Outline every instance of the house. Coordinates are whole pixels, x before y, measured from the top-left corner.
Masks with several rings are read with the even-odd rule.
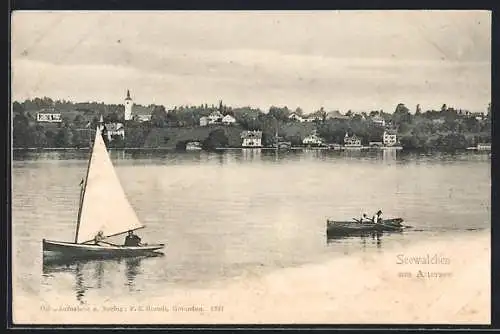
[[[32,117],[36,115],[36,118],[37,122],[41,122],[58,123],[62,122],[62,118],[61,113],[57,112],[54,108],[45,108],[35,112],[28,112]]]
[[[242,147],[245,148],[258,148],[262,147],[262,131],[257,130],[255,131],[244,131],[241,133],[242,143]]]
[[[194,142],[190,142],[186,143],[186,150],[189,151],[198,151],[202,149],[202,146],[200,142],[198,141],[192,141]]]
[[[56,112],[52,109],[48,110],[43,110],[37,113],[36,118],[38,123],[39,122],[43,122],[58,123],[62,122],[61,112],[60,114]]]
[[[344,139],[344,146],[349,147],[360,147],[361,145],[361,141],[357,136],[353,135],[354,136],[349,136],[348,133],[346,133]]]
[[[229,115],[225,115],[222,119],[222,123],[226,125],[230,125],[236,123],[236,119],[231,115],[227,114]]]
[[[302,121],[306,122],[310,122],[321,121],[323,118],[317,115],[311,115],[309,116]]]
[[[323,144],[323,141],[317,134],[315,130],[312,134],[304,138],[302,142],[304,145],[311,146],[319,146]]]
[[[397,136],[395,132],[395,131],[386,130],[383,134],[383,142],[384,146],[393,146],[397,144]]]
[[[470,113],[469,117],[470,116],[473,117],[478,121],[482,121],[486,119],[486,115],[482,112],[473,112],[475,113]]]
[[[293,120],[294,121],[303,122],[305,121],[303,117],[296,113],[292,113],[289,115],[289,119]]]
[[[200,126],[207,126],[209,121],[208,117],[204,116],[202,116],[199,121]]]
[[[107,123],[105,124],[104,125],[104,133],[107,137],[109,142],[110,140],[111,142],[113,136],[121,136],[123,140],[125,137],[125,129],[123,123]]]
[[[208,117],[208,124],[218,124],[222,122],[223,115],[222,114],[220,111],[213,111]]]
[[[432,122],[433,124],[440,125],[444,124],[446,122],[444,118],[436,118],[438,119],[433,119]]]
[[[369,143],[369,147],[381,147],[383,146],[383,142],[376,141],[372,141],[370,142]]]
[[[368,117],[366,112],[364,111],[352,111],[351,118],[354,119],[359,119],[364,121],[367,120]]]
[[[477,146],[477,150],[486,151],[491,151],[491,143],[478,143]]]
[[[371,121],[376,125],[384,127],[386,124],[385,119],[380,116],[376,115],[371,118]]]
[[[349,117],[345,115],[343,115],[337,110],[335,110],[327,113],[326,118],[328,120],[332,119],[341,120],[345,120],[349,119]]]
[[[151,107],[146,107],[141,105],[137,105],[135,103],[132,107],[132,119],[133,119],[139,122],[143,122],[150,121],[152,116],[153,108]]]

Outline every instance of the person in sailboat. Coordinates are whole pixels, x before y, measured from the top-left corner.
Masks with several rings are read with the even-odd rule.
[[[132,230],[130,230],[129,229],[128,234],[125,239],[124,246],[140,246],[141,244],[141,238],[135,234],[134,234]]]
[[[102,241],[104,240],[104,236],[102,231],[99,231],[94,238],[94,243],[97,245]]]

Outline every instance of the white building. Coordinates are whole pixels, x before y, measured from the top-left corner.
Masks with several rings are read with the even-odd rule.
[[[313,146],[318,146],[323,144],[323,140],[315,133],[312,134],[304,138],[302,142],[304,145]]]
[[[328,120],[333,120],[331,119],[338,120],[345,120],[349,119],[349,117],[345,115],[343,115],[337,110],[335,110],[327,113],[326,118]]]
[[[199,121],[200,126],[207,126],[209,124],[209,120],[208,117],[204,116],[202,116]]]
[[[312,116],[307,118],[306,117],[305,122],[311,122],[322,121],[322,118],[318,116]]]
[[[58,123],[62,122],[62,120],[61,113],[56,113],[53,109],[45,110],[45,109],[40,112],[37,113],[37,122],[43,122]]]
[[[108,141],[112,141],[112,136],[121,136],[123,140],[124,138],[125,140],[125,129],[123,124],[121,123],[106,123],[104,126],[104,132],[108,139]]]
[[[477,146],[477,150],[487,151],[491,151],[491,143],[478,143]]]
[[[223,115],[222,115],[220,111],[213,111],[208,117],[208,124],[218,124],[222,122]]]
[[[433,119],[432,122],[433,124],[440,125],[444,124],[446,122],[444,118],[436,118],[438,119]]]
[[[258,148],[262,147],[262,131],[261,131],[255,130],[257,131],[244,131],[241,133],[242,143],[242,147],[245,148]]]
[[[393,146],[397,144],[397,136],[395,132],[386,130],[383,134],[383,142],[384,146]]]
[[[382,126],[382,127],[386,125],[386,123],[384,119],[385,118],[383,118],[379,116],[375,116],[371,118],[372,122],[377,125]]]
[[[124,101],[125,108],[124,115],[124,120],[131,120],[132,118],[132,112],[133,102],[130,96],[130,92],[131,91],[127,90],[127,95]]]
[[[135,117],[136,120],[140,122],[143,122],[150,121],[152,116],[151,114],[136,114]]]
[[[474,117],[477,121],[482,121],[486,119],[486,115],[482,112],[476,112],[474,113],[470,113],[470,116]]]
[[[186,150],[189,151],[197,151],[202,150],[202,146],[200,142],[198,141],[193,141],[195,142],[190,142],[186,143]]]
[[[304,118],[298,114],[296,113],[292,113],[289,115],[289,119],[300,122],[304,122]]]
[[[350,136],[346,133],[344,139],[344,145],[347,147],[360,147],[361,145],[361,141],[356,135]]]
[[[133,105],[132,114],[132,119],[133,119],[139,122],[143,122],[150,121],[152,116],[153,108],[154,107],[147,107],[140,105]]]
[[[229,115],[224,116],[222,119],[222,123],[226,125],[230,125],[236,123],[236,119],[231,115],[227,114]]]

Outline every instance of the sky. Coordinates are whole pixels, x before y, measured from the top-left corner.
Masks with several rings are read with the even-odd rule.
[[[392,113],[398,103],[404,103],[413,113],[418,103],[423,110],[440,109],[442,104],[472,111],[485,111],[491,98],[491,14],[487,11],[252,11],[78,12],[17,12],[12,15],[11,61],[12,98],[19,101],[42,96],[79,102],[92,101],[122,104],[128,88],[136,104],[164,104],[168,109],[176,105],[218,104],[221,99],[225,105],[258,107],[266,111],[271,106],[301,107],[306,114],[317,110],[364,111],[381,110]]]

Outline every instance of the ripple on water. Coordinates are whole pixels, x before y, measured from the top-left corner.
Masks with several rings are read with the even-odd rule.
[[[314,262],[321,263],[330,259],[361,252],[383,252],[390,249],[404,249],[407,245],[421,241],[488,230],[490,225],[490,161],[477,156],[425,156],[373,153],[342,154],[338,152],[297,152],[275,156],[270,153],[227,152],[221,155],[216,154],[184,155],[164,153],[158,156],[129,153],[113,156],[117,172],[124,189],[139,217],[148,227],[138,232],[145,242],[167,242],[164,257],[116,261],[93,262],[58,266],[43,266],[40,241],[44,238],[69,241],[73,239],[79,194],[79,183],[86,169],[85,155],[76,155],[73,161],[69,155],[44,155],[32,160],[15,161],[13,165],[13,250],[16,281],[30,293],[45,298],[63,295],[87,302],[99,297],[130,296],[132,301],[172,287],[204,288],[249,275],[257,275]],[[325,233],[326,219],[351,220],[365,212],[371,215],[381,207],[385,215],[403,217],[413,228],[401,234],[384,234],[380,236],[328,239]]]

